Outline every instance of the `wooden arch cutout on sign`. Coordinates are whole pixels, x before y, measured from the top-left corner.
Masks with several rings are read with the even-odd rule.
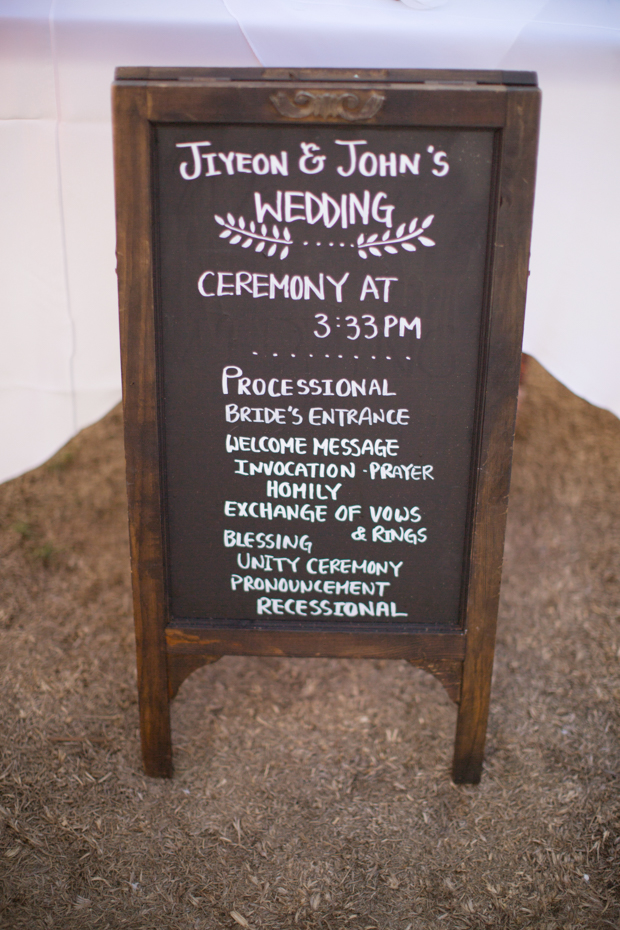
[[[222,656],[216,655],[208,655],[201,651],[196,654],[170,651],[168,655],[168,693],[170,701],[177,695],[180,687],[189,675],[201,668],[218,661]],[[462,662],[455,660],[444,660],[428,661],[421,657],[407,660],[410,664],[427,672],[435,677],[442,684],[451,700],[458,705],[459,701],[462,672]]]
[[[480,781],[489,704],[526,292],[540,101],[535,74],[458,71],[121,68],[113,87],[118,259],[127,479],[143,758],[147,775],[170,777],[173,771],[169,703],[189,673],[225,655],[404,659],[436,676],[458,707],[453,776],[458,783]]]

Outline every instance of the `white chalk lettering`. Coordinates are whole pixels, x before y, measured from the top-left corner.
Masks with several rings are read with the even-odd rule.
[[[326,456],[334,456],[342,454],[351,457],[359,457],[365,455],[374,455],[378,457],[394,456],[398,454],[399,442],[395,440],[347,438],[330,437],[323,440],[313,437],[313,456],[321,453]]]
[[[312,551],[312,542],[306,534],[301,536],[296,535],[292,537],[288,535],[279,533],[249,532],[238,532],[234,530],[224,529],[223,540],[225,548],[252,548],[273,550],[300,549],[308,553]]]
[[[283,616],[287,615],[298,616],[336,616],[352,618],[368,616],[392,618],[409,616],[406,612],[398,612],[396,603],[383,601],[373,602],[331,601],[324,599],[299,600],[291,598],[287,599],[263,596],[256,599],[256,609],[259,616]]]
[[[372,480],[378,477],[381,479],[396,478],[407,480],[434,480],[432,465],[395,464],[385,463],[371,462],[369,466],[369,473]]]
[[[319,407],[311,407],[308,416],[308,422],[314,426],[330,424],[343,426],[368,424],[373,425],[377,423],[387,423],[391,425],[407,425],[411,417],[407,408],[383,410],[373,410],[369,407],[365,407],[360,410],[356,408],[333,408],[327,409]]]

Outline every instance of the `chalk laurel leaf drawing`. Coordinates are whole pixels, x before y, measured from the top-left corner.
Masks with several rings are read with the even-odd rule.
[[[256,253],[264,252],[268,257],[272,257],[280,250],[279,255],[280,259],[286,259],[293,241],[289,230],[286,226],[281,230],[277,224],[273,224],[270,233],[266,224],[262,223],[259,229],[253,220],[247,225],[243,215],[236,220],[232,213],[227,213],[226,219],[215,213],[214,218],[216,223],[225,228],[218,235],[223,239],[228,239],[231,245],[240,244],[241,248],[247,249],[253,246]],[[398,246],[408,252],[415,252],[417,247],[413,240],[426,247],[435,247],[435,241],[422,234],[433,223],[434,215],[428,215],[418,227],[418,217],[414,218],[409,224],[401,223],[394,232],[387,230],[379,237],[379,233],[373,233],[367,237],[362,233],[357,237],[356,245],[360,258],[367,259],[369,254],[376,257],[381,257],[383,253],[398,254]]]
[[[262,252],[268,247],[266,253],[268,257],[273,257],[280,247],[280,259],[285,259],[289,253],[289,249],[293,242],[288,228],[284,227],[281,234],[279,227],[274,224],[270,235],[267,226],[263,223],[258,230],[254,220],[247,226],[244,217],[240,216],[238,222],[232,214],[228,213],[225,219],[218,215],[214,215],[215,222],[224,227],[219,238],[228,239],[231,245],[239,244],[246,249],[254,246],[255,252]]]
[[[368,253],[376,257],[381,257],[382,249],[389,254],[398,254],[398,245],[404,250],[410,252],[416,251],[416,246],[412,240],[416,241],[426,247],[431,247],[435,245],[435,241],[421,234],[433,223],[434,215],[428,215],[418,227],[418,217],[414,218],[409,224],[408,229],[406,223],[400,224],[394,233],[388,230],[379,238],[378,234],[372,234],[367,239],[363,233],[358,236],[356,245],[361,258],[368,259]]]

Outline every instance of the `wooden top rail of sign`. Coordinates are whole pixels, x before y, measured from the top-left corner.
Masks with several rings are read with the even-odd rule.
[[[535,74],[516,72],[268,69],[120,68],[113,87],[119,284],[128,498],[143,754],[148,775],[172,775],[169,702],[190,672],[225,655],[329,656],[405,659],[437,676],[458,706],[453,778],[463,783],[480,780],[489,703],[518,384],[532,212],[540,99]]]

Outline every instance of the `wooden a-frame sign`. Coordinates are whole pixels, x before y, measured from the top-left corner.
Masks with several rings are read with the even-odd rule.
[[[169,703],[188,673],[225,655],[306,656],[404,659],[438,677],[458,707],[453,779],[474,784],[480,779],[488,713],[517,395],[533,200],[540,97],[534,74],[507,72],[120,68],[113,87],[119,279],[127,478],[143,756],[147,775],[172,775]]]

